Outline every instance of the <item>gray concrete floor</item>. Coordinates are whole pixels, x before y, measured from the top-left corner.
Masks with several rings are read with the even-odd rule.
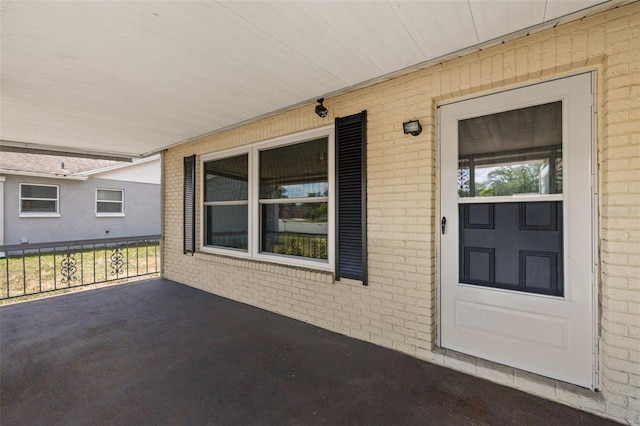
[[[606,420],[505,387],[271,313],[165,280],[156,279],[0,307],[1,425],[287,425],[325,424],[332,425],[448,425],[455,424],[582,425],[609,424]]]

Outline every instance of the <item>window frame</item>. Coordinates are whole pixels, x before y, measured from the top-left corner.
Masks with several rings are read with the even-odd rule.
[[[245,258],[250,258],[252,250],[253,240],[251,213],[252,208],[251,201],[253,194],[253,189],[251,184],[252,178],[252,169],[251,165],[252,159],[251,151],[249,147],[242,147],[204,155],[200,158],[200,176],[201,182],[200,189],[200,251],[209,253],[226,255]],[[206,245],[206,207],[212,205],[229,205],[228,201],[212,202],[205,202],[206,186],[206,163],[208,162],[241,156],[248,155],[248,166],[247,210],[248,222],[247,237],[247,250],[228,247]],[[233,205],[241,205],[234,201]]]
[[[218,254],[286,265],[333,272],[335,268],[335,159],[334,125],[319,128],[255,143],[241,147],[203,155],[200,159],[200,167],[202,188],[200,192],[200,252]],[[260,152],[271,149],[308,142],[320,138],[327,138],[327,173],[329,193],[327,197],[328,207],[327,222],[327,259],[317,259],[265,252],[261,252],[261,235],[259,187],[260,183],[259,164]],[[237,156],[248,154],[248,237],[247,252],[230,248],[209,246],[205,245],[205,216],[206,212],[204,182],[205,163],[211,161]]]
[[[60,217],[60,185],[33,183],[24,182],[26,183],[19,183],[18,194],[19,200],[19,217]],[[50,198],[22,197],[22,187],[25,186],[53,187],[57,189],[56,190],[55,206],[56,206],[55,212],[27,212],[23,211],[23,200],[38,200],[51,201],[55,199]]]
[[[95,211],[96,217],[125,217],[125,189],[107,188],[96,188],[95,195]],[[116,204],[117,203],[121,204],[121,212],[118,213],[114,212],[98,212],[98,202],[103,202],[112,203]],[[98,200],[98,191],[106,191],[121,192],[122,197],[121,201],[105,200]]]

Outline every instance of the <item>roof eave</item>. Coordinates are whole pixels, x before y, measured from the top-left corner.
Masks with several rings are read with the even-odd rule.
[[[65,180],[86,181],[88,178],[88,176],[74,175],[54,174],[50,173],[43,173],[24,171],[20,171],[4,169],[0,169],[0,175],[6,175],[23,176],[44,178],[48,178]]]

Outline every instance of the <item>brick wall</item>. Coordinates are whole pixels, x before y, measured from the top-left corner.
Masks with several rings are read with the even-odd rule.
[[[322,120],[313,113],[313,105],[304,107],[170,149],[165,154],[164,276],[173,280],[416,356],[610,417],[640,425],[640,224],[640,2],[605,13],[544,31],[324,101],[330,115]],[[592,69],[597,70],[599,114],[598,128],[600,267],[600,394],[460,354],[443,351],[435,346],[436,320],[436,209],[437,201],[436,104],[441,101]],[[200,155],[332,124],[335,117],[348,115],[368,110],[368,237],[369,287],[350,280],[333,281],[332,274],[201,253],[192,256],[182,254],[182,157],[194,154]],[[404,136],[401,123],[419,117],[424,129],[419,137]]]
[[[618,10],[607,15],[604,21],[604,38],[607,57],[602,61],[601,108],[601,120],[599,152],[600,180],[600,235],[602,295],[601,324],[602,343],[601,348],[602,388],[606,401],[606,413],[640,425],[640,67],[640,7],[636,4]]]

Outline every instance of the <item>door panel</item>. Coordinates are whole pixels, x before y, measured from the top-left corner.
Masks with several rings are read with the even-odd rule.
[[[595,386],[594,292],[593,287],[595,266],[592,257],[592,216],[593,180],[591,140],[592,105],[591,74],[587,73],[441,106],[439,110],[440,150],[440,209],[444,225],[440,236],[440,344],[444,347],[586,387]]]
[[[542,202],[459,204],[459,235],[460,247],[459,276],[462,283],[559,296],[563,295],[562,253],[563,243],[562,220],[562,201],[546,201]]]
[[[552,317],[479,303],[472,303],[464,301],[456,301],[456,324],[470,333],[486,334],[494,336],[503,336],[508,339],[536,345],[542,345],[566,352],[567,348],[567,325],[568,321],[564,318]],[[512,335],[513,327],[524,331],[516,337]],[[477,318],[485,318],[482,323],[478,324]]]

